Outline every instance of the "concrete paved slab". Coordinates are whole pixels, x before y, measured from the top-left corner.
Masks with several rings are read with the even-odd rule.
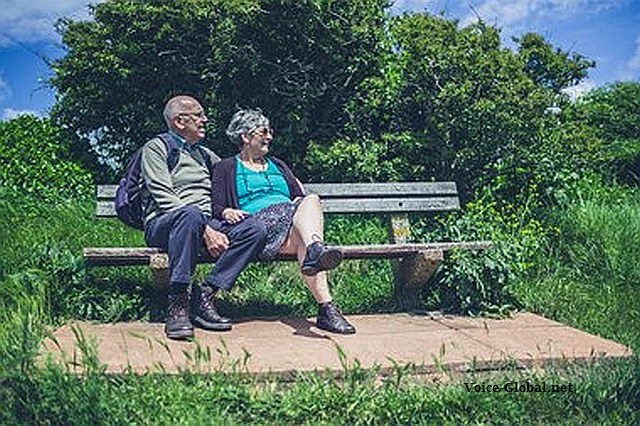
[[[72,323],[59,328],[44,344],[42,354],[67,364],[72,371],[82,372],[83,343],[95,344],[99,361],[105,365],[108,372],[118,373],[128,369],[140,373],[154,371],[178,372],[189,369],[205,372],[218,371],[289,374],[302,371],[331,371],[339,373],[355,363],[366,368],[377,367],[384,371],[398,365],[411,365],[421,372],[435,372],[442,364],[454,370],[465,370],[471,366],[491,369],[515,362],[519,365],[539,365],[562,360],[592,360],[607,357],[625,357],[631,355],[631,350],[625,346],[529,313],[519,313],[509,320],[443,316],[436,314],[417,315],[401,314],[354,315],[348,317],[357,329],[357,334],[347,336],[335,335],[316,329],[312,318],[248,318],[237,321],[231,332],[217,333],[197,329],[195,342],[172,341],[164,337],[163,324],[138,322],[112,324]]]

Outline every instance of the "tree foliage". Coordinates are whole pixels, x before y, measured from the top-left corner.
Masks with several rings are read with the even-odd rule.
[[[88,147],[90,139],[97,154],[121,164],[133,149],[162,128],[161,110],[167,99],[177,93],[193,94],[205,104],[211,123],[210,140],[217,151],[224,155],[235,151],[224,136],[223,129],[237,107],[261,107],[281,134],[275,151],[285,153],[294,166],[303,159],[308,139],[325,140],[333,137],[347,119],[343,107],[358,84],[378,68],[379,46],[383,35],[386,0],[356,0],[348,2],[300,0],[153,0],[142,2],[127,0],[112,0],[92,7],[93,21],[80,22],[66,19],[59,23],[59,30],[69,53],[54,65],[55,75],[50,82],[59,92],[53,116],[84,138]]]
[[[570,111],[570,121],[583,123],[603,142],[597,156],[590,159],[599,169],[602,174],[636,186],[640,183],[640,83],[634,82],[617,82],[597,89],[591,92],[573,106]]]
[[[167,98],[177,93],[190,93],[202,100],[211,120],[209,144],[224,157],[236,149],[226,142],[223,129],[236,107],[262,107],[278,132],[274,151],[288,160],[303,180],[455,180],[467,196],[492,181],[508,193],[527,186],[540,159],[539,149],[554,147],[553,138],[568,136],[552,130],[560,123],[545,113],[550,106],[567,104],[560,91],[582,80],[593,63],[582,56],[555,49],[538,34],[527,34],[514,40],[519,44],[515,51],[502,47],[499,30],[481,22],[460,29],[458,22],[424,13],[391,17],[385,12],[386,0],[333,1],[329,0],[154,0],[148,1],[112,0],[93,7],[93,22],[61,21],[59,28],[69,53],[55,64],[53,83],[59,95],[53,117],[83,137],[85,145],[120,166],[132,150],[162,128],[161,109]],[[551,169],[563,158],[552,153]]]
[[[49,120],[37,118],[31,115],[22,115],[15,119],[0,123],[0,187],[14,194],[31,196],[46,202],[86,196],[93,192],[91,175],[72,159],[70,153],[70,139]]]
[[[379,74],[363,81],[358,94],[348,106],[353,119],[347,136],[330,145],[314,145],[308,163],[317,174],[331,180],[367,178],[373,180],[395,179],[406,180],[456,180],[467,195],[495,180],[496,174],[513,184],[507,190],[515,190],[522,186],[513,173],[524,165],[530,168],[537,165],[526,163],[541,141],[540,137],[547,125],[553,124],[544,113],[549,106],[561,101],[560,90],[584,78],[591,63],[578,55],[570,56],[553,50],[537,35],[528,35],[522,38],[522,45],[517,53],[501,46],[498,30],[481,22],[460,29],[457,22],[425,14],[404,14],[392,20],[385,60]]]
[[[585,77],[588,68],[595,66],[595,62],[586,58],[582,54],[565,52],[550,45],[540,34],[530,33],[513,40],[519,45],[518,52],[524,64],[526,72],[535,83],[559,93],[562,89],[576,85]]]

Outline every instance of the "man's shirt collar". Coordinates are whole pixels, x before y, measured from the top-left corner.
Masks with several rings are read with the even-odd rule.
[[[191,152],[196,149],[201,145],[202,141],[203,140],[200,140],[194,144],[192,145],[187,142],[185,138],[184,138],[174,131],[170,129],[169,133],[175,138],[178,143],[179,148],[184,148],[188,151]]]

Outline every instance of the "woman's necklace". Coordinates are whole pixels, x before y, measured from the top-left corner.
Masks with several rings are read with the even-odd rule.
[[[243,166],[255,172],[260,173],[264,178],[268,184],[269,191],[274,189],[273,183],[267,171],[268,165],[268,161],[262,157],[258,161],[260,162],[252,162],[248,160],[243,159],[239,153],[237,157]],[[241,169],[244,182],[247,191],[251,192],[250,186],[248,182],[246,172],[242,169]]]
[[[268,163],[264,158],[260,158],[251,162],[250,159],[244,159],[239,155],[240,160],[245,166],[251,170],[258,172],[265,173],[268,165]]]

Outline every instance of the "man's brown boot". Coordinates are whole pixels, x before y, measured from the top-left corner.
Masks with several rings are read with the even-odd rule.
[[[181,340],[194,337],[194,328],[189,318],[189,293],[186,291],[178,293],[169,294],[168,299],[168,305],[165,332],[168,338]]]
[[[209,286],[195,286],[194,284],[191,299],[191,319],[195,325],[207,330],[220,331],[229,331],[232,327],[232,323],[230,319],[219,315],[215,307],[215,289]]]

